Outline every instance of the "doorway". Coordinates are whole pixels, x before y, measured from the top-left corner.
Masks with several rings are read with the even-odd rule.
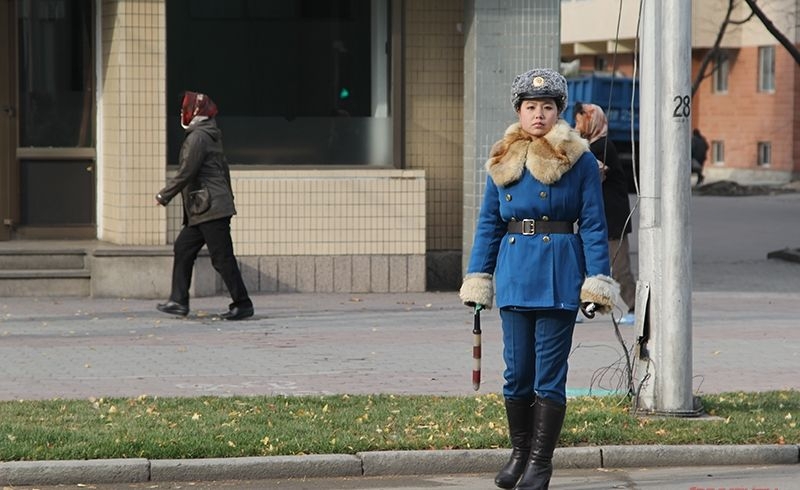
[[[0,40],[0,217],[3,221],[0,225],[0,240],[7,240],[11,238],[12,222],[12,217],[15,213],[13,203],[17,201],[17,197],[13,195],[11,181],[17,180],[12,174],[12,167],[11,162],[15,159],[14,150],[16,144],[12,145],[16,131],[14,124],[15,118],[15,107],[12,103],[13,81],[11,66],[11,47],[13,43],[13,36],[10,27],[12,23],[12,0],[0,0],[0,30],[3,34]]]
[[[0,108],[9,107],[0,118],[2,148],[8,148],[0,156],[0,170],[3,176],[0,191],[6,197],[2,205],[4,229],[0,239],[18,238],[39,239],[83,239],[96,237],[95,202],[95,123],[92,0],[1,0],[0,29],[9,33],[0,42],[0,72],[10,74],[0,85]]]

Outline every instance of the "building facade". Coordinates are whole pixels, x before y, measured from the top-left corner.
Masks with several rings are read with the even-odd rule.
[[[411,0],[0,0],[0,187],[1,241],[93,239],[141,262],[125,270],[168,277],[163,258],[149,266],[146,258],[154,254],[168,257],[182,217],[179,198],[164,210],[152,198],[175,168],[181,137],[178,117],[180,92],[184,90],[207,92],[217,103],[239,213],[232,222],[233,241],[251,291],[385,292],[456,288],[460,282],[462,248],[471,232],[485,175],[481,168],[489,147],[513,118],[506,98],[512,76],[534,65],[558,66],[559,1]],[[94,258],[99,263],[116,254],[105,251]]]
[[[165,209],[155,205],[154,196],[175,169],[182,132],[177,120],[182,90],[207,91],[220,107],[219,119],[231,168],[238,213],[232,223],[233,240],[249,288],[255,292],[389,292],[454,289],[460,284],[465,252],[469,251],[486,176],[482,167],[491,146],[515,117],[508,101],[508,88],[515,75],[535,66],[558,67],[560,62],[578,60],[581,69],[634,74],[638,4],[635,0],[290,0],[0,0],[0,251],[11,242],[88,239],[108,246],[93,257],[106,273],[91,273],[117,288],[104,294],[161,295],[167,287],[171,244],[181,225],[180,199]],[[795,130],[797,65],[755,19],[727,29],[714,76],[703,80],[693,100],[693,122],[712,143],[706,178],[754,182],[785,182],[797,176]],[[694,1],[694,71],[713,43],[728,2],[723,0]],[[793,1],[761,2],[779,29],[795,41]],[[218,292],[221,285],[212,273],[196,275],[195,288]],[[158,285],[144,291],[133,285],[150,281]],[[739,1],[733,17],[749,14]]]
[[[800,93],[797,62],[753,13],[744,1],[696,0],[692,2],[692,80],[696,80],[704,60],[715,45],[720,48],[711,54],[705,73],[692,99],[692,123],[708,140],[710,148],[704,172],[707,180],[731,180],[741,184],[782,184],[800,177],[800,166],[796,109]],[[562,5],[561,44],[562,61],[576,63],[583,72],[595,71],[616,72],[624,76],[634,76],[640,1],[634,0],[563,0]],[[794,46],[798,44],[796,24],[800,10],[793,0],[771,0],[757,3],[775,26]],[[726,17],[733,22],[725,24]]]

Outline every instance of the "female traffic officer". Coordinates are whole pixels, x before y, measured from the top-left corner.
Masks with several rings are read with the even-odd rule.
[[[485,166],[488,176],[467,272],[460,291],[463,302],[478,309],[491,307],[496,283],[497,295],[494,299],[500,311],[503,335],[505,370],[503,391],[512,447],[511,458],[494,479],[500,488],[547,489],[552,472],[552,457],[565,417],[567,368],[577,310],[581,308],[588,314],[609,312],[616,301],[618,286],[610,274],[602,189],[598,164],[584,139],[559,117],[567,101],[566,79],[557,72],[547,69],[533,69],[517,76],[512,83],[511,102],[519,118],[494,145]]]

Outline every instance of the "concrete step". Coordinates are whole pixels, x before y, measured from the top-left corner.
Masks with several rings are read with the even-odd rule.
[[[71,296],[90,296],[91,273],[86,269],[11,269],[9,270],[0,270],[0,297],[48,297]]]
[[[71,296],[164,299],[170,295],[173,254],[172,245],[152,246],[120,246],[100,241],[61,241],[30,240],[0,242],[0,297],[44,297]],[[221,278],[213,268],[208,252],[205,248],[199,252],[195,265],[190,290],[191,297],[209,296],[223,291]]]
[[[0,271],[5,270],[51,270],[62,269],[69,270],[82,269],[86,267],[86,258],[87,254],[86,250],[80,249],[0,249]]]
[[[91,274],[87,267],[87,251],[82,248],[46,247],[28,248],[15,247],[0,250],[0,296],[12,297],[90,296]]]

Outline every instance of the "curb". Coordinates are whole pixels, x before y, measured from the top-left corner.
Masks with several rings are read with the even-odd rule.
[[[0,485],[41,485],[95,483],[125,483],[230,480],[252,480],[302,478],[334,478],[341,477],[492,473],[504,464],[510,453],[510,449],[490,449],[486,450],[445,450],[364,452],[353,455],[336,454],[320,455],[193,459],[151,460],[140,458],[128,459],[0,462]],[[576,469],[685,466],[766,465],[800,464],[800,445],[751,445],[729,446],[695,445],[671,446],[655,445],[651,446],[614,446],[558,448],[554,455],[553,467]]]

